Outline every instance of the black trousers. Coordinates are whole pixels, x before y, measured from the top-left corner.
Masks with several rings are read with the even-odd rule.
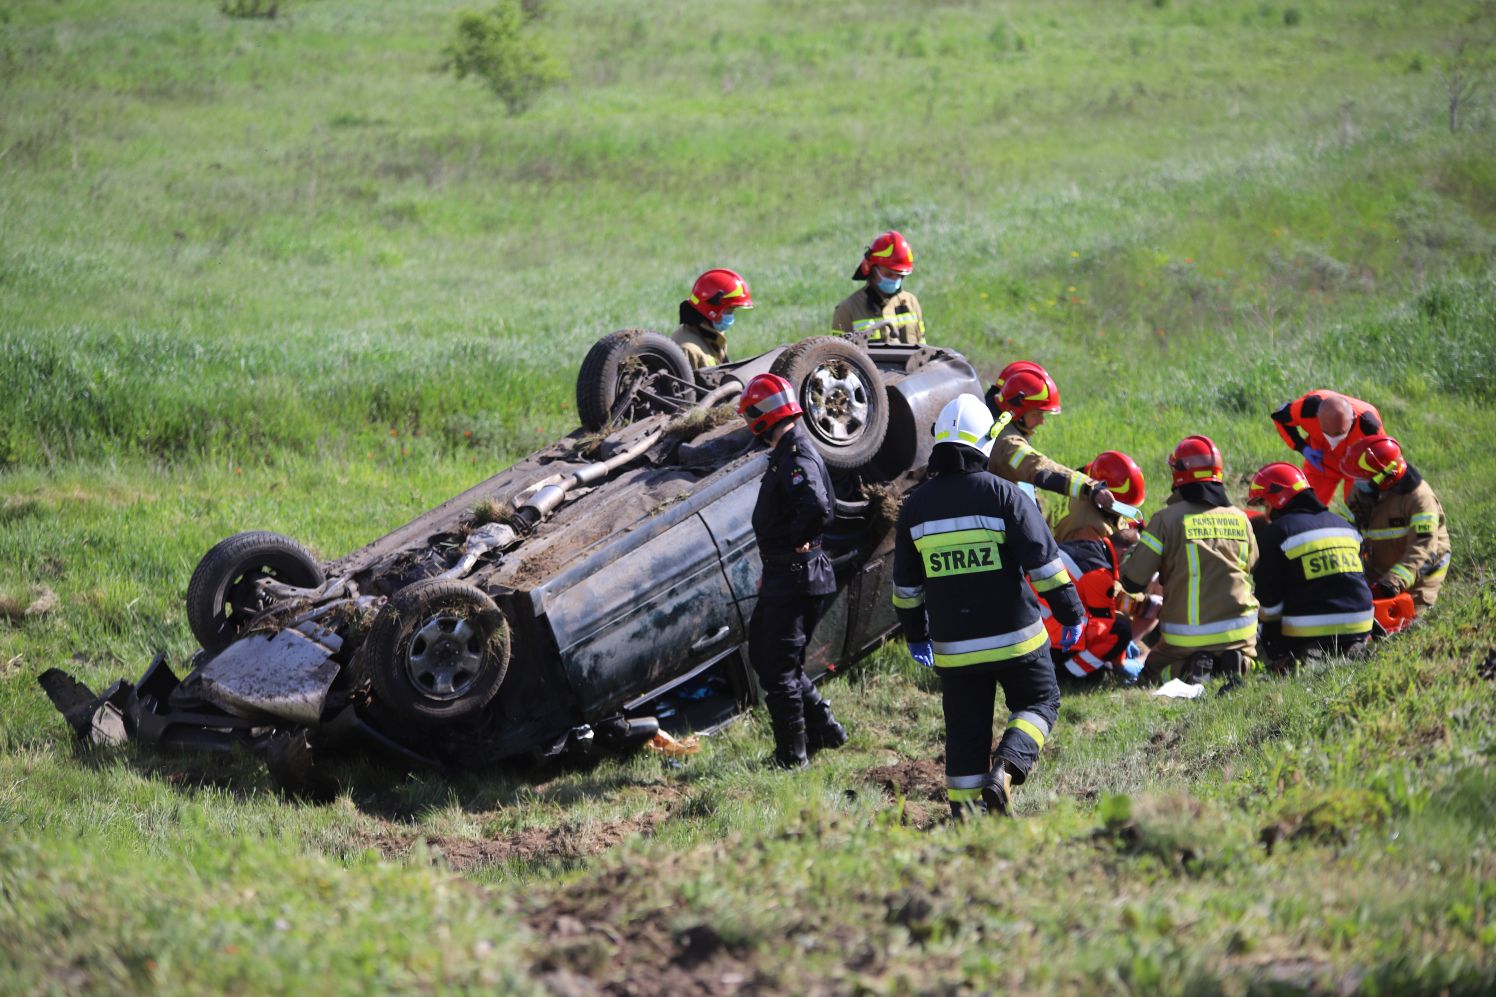
[[[970,793],[1000,760],[1008,764],[1015,784],[1024,782],[1057,718],[1060,692],[1047,644],[1022,658],[939,669],[946,731],[946,769],[948,793],[953,802],[974,798]],[[1007,725],[993,753],[992,740],[996,693],[1001,685],[1009,714]]]
[[[766,705],[775,724],[789,730],[803,729],[807,710],[819,702],[821,697],[804,671],[805,648],[830,596],[808,593],[802,580],[788,572],[766,572],[749,626],[749,658],[765,697]]]
[[[1316,637],[1293,637],[1283,636],[1280,630],[1270,635],[1265,627],[1264,634],[1268,657],[1275,662],[1286,659],[1301,662],[1319,660],[1327,657],[1343,655],[1353,657],[1359,656],[1369,646],[1370,634],[1342,635],[1328,635]]]

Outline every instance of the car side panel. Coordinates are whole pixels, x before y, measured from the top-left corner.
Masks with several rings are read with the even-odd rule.
[[[561,591],[549,594],[545,610],[556,637],[563,670],[585,716],[592,717],[658,685],[744,639],[744,627],[711,535],[701,517],[693,514]]]

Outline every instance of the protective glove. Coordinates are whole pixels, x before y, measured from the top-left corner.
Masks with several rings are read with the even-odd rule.
[[[934,655],[932,641],[926,641],[908,642],[908,649],[913,659],[925,668],[934,668]]]
[[[1075,648],[1080,642],[1084,629],[1085,621],[1084,620],[1074,625],[1063,627],[1058,648],[1063,651],[1069,651]]]
[[[1307,464],[1317,470],[1324,471],[1323,460],[1324,454],[1322,450],[1315,448],[1306,445],[1301,451]]]
[[[1099,483],[1094,486],[1090,496],[1094,504],[1101,510],[1110,510],[1114,504],[1115,500],[1113,493],[1103,484]]]
[[[1370,587],[1373,598],[1379,600],[1392,598],[1398,593],[1396,589],[1382,582],[1374,582]]]

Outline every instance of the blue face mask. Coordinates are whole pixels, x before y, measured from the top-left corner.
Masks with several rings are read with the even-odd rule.
[[[727,312],[722,315],[720,319],[712,324],[713,328],[720,333],[724,333],[734,324],[735,316],[732,312]]]
[[[891,296],[900,290],[902,283],[902,278],[889,279],[880,277],[875,279],[874,283],[877,290],[885,296]]]
[[[1377,486],[1368,480],[1357,480],[1355,483],[1355,490],[1364,494],[1374,494]]]

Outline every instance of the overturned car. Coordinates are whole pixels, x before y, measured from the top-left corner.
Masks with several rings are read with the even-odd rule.
[[[39,680],[80,738],[217,749],[251,748],[287,779],[326,751],[373,747],[412,764],[471,766],[593,743],[625,747],[667,730],[712,730],[758,698],[746,655],[747,624],[756,599],[760,567],[750,520],[767,454],[735,415],[735,399],[751,376],[771,370],[797,386],[807,429],[834,473],[838,515],[825,540],[839,586],[807,650],[807,670],[815,677],[868,653],[898,626],[890,605],[892,525],[900,498],[923,474],[934,416],[956,394],[982,391],[970,363],[954,352],[930,347],[872,346],[856,338],[818,336],[741,362],[692,372],[676,345],[657,333],[629,329],[600,339],[582,365],[576,392],[583,427],[355,552],[323,564],[292,539],[268,532],[240,533],[214,546],[196,567],[187,591],[187,618],[201,648],[180,680],[160,654],[138,682],[118,682],[99,695],[56,668]]]

